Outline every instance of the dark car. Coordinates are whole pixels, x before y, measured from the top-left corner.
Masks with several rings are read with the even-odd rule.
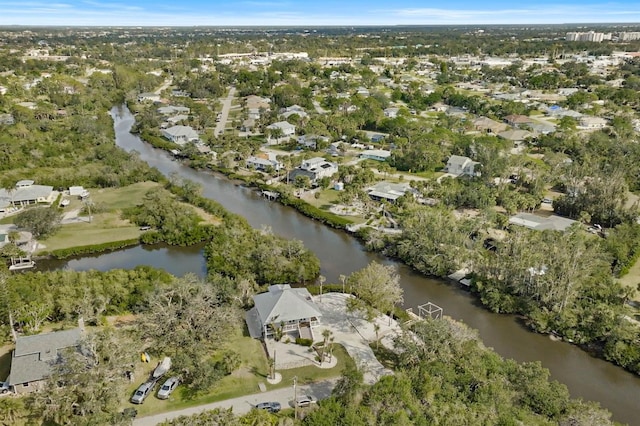
[[[280,411],[281,409],[281,404],[278,402],[263,402],[256,405],[255,408],[258,409],[266,410],[271,413],[276,413]]]

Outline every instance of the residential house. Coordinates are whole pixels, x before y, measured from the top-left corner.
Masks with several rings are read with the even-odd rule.
[[[289,175],[288,180],[293,181],[298,176],[307,176],[312,184],[316,183],[321,179],[325,177],[330,177],[338,172],[338,166],[336,163],[330,162],[321,157],[315,157],[302,162],[301,166],[293,170]]]
[[[28,336],[18,337],[11,359],[10,373],[8,379],[8,383],[16,393],[28,392],[40,388],[43,380],[51,374],[53,365],[58,362],[61,351],[68,348],[79,347],[83,334],[81,327],[69,330]]]
[[[318,135],[310,134],[302,135],[297,138],[297,141],[300,146],[306,147],[315,150],[317,149],[318,142],[324,142],[328,143],[330,141],[330,137]]]
[[[397,117],[400,110],[400,109],[395,107],[391,107],[389,108],[385,108],[383,112],[385,117],[391,118],[395,118]]]
[[[199,141],[199,136],[197,132],[190,126],[186,126],[178,125],[165,129],[161,129],[161,134],[167,139],[179,145],[184,145],[190,142],[195,142]]]
[[[247,119],[243,121],[241,125],[240,130],[244,132],[252,132],[256,125],[256,120],[252,118],[247,118]]]
[[[526,140],[534,136],[531,132],[525,130],[517,129],[511,129],[498,133],[497,136],[503,139],[508,140],[514,143],[514,145],[519,145]]]
[[[356,89],[356,94],[362,96],[362,97],[366,97],[370,96],[370,93],[368,89],[364,87],[360,87]]]
[[[445,112],[446,115],[452,117],[464,118],[467,114],[467,111],[461,108],[457,107],[448,107]]]
[[[142,93],[138,95],[137,100],[139,102],[160,102],[160,95],[155,93]]]
[[[540,231],[547,230],[564,231],[577,222],[567,218],[556,215],[552,215],[547,217],[538,216],[531,213],[519,213],[509,218],[509,223],[514,225],[523,226],[527,228]]]
[[[13,125],[15,122],[13,115],[7,113],[5,114],[0,114],[0,125]]]
[[[480,117],[472,121],[475,130],[484,132],[489,133],[496,134],[504,131],[507,129],[507,125],[494,120],[487,117]]]
[[[168,123],[174,126],[180,122],[185,121],[189,119],[189,117],[188,115],[180,114],[175,116],[167,118],[167,123]]]
[[[448,160],[446,165],[444,169],[447,173],[452,174],[456,176],[466,175],[467,176],[475,176],[479,173],[475,169],[479,162],[472,161],[470,158],[463,156],[452,155]]]
[[[183,106],[165,106],[158,108],[157,112],[164,115],[185,114],[189,114],[190,112],[190,108]]]
[[[262,171],[266,171],[271,168],[276,171],[280,170],[282,168],[282,164],[277,159],[275,153],[260,153],[255,156],[251,156],[247,158],[246,163],[247,167]]]
[[[301,118],[307,118],[308,116],[304,108],[298,105],[292,105],[292,106],[284,108],[280,110],[280,116],[286,119],[293,115],[297,115]]]
[[[270,286],[267,292],[261,293],[253,296],[255,306],[247,312],[245,317],[251,337],[260,339],[264,339],[273,336],[277,333],[290,333],[296,336],[305,337],[313,339],[313,329],[320,325],[321,312],[314,302],[307,288],[292,288],[288,284]]]
[[[578,123],[579,126],[586,129],[601,129],[607,127],[607,120],[603,118],[599,117],[589,116],[583,116],[579,118]]]
[[[279,131],[281,135],[275,138],[269,135],[267,140],[268,144],[277,144],[283,141],[287,140],[291,137],[295,135],[296,126],[285,121],[280,121],[267,126],[267,129],[273,131]]]
[[[509,125],[516,128],[519,128],[524,125],[528,125],[532,123],[532,121],[528,116],[516,114],[512,114],[505,117],[505,122]]]
[[[449,106],[441,102],[437,102],[431,106],[430,111],[435,112],[446,112],[449,107]]]
[[[399,198],[408,193],[413,194],[415,190],[411,187],[409,183],[393,183],[384,181],[379,183],[368,189],[368,194],[373,200],[380,201],[385,200],[394,203]]]
[[[385,161],[390,157],[391,153],[390,151],[381,149],[371,149],[373,150],[368,150],[363,152],[360,154],[360,158],[365,159],[369,159],[379,161]]]
[[[549,134],[555,132],[556,128],[557,127],[553,124],[548,122],[533,122],[528,125],[528,127],[533,131],[539,134]]]
[[[251,95],[245,98],[245,107],[248,112],[248,118],[251,119],[258,120],[260,117],[262,112],[270,110],[271,106],[270,105],[271,101],[270,99],[257,96]]]
[[[9,191],[3,188],[0,188],[0,211],[5,211],[11,207],[17,207],[40,203],[51,204],[56,198],[58,193],[54,191],[52,186],[40,185],[35,185],[33,180],[22,180],[16,183],[15,188]]]

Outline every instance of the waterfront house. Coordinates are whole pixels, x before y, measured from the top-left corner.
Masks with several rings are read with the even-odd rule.
[[[178,125],[165,129],[161,129],[161,134],[167,139],[179,145],[184,145],[189,142],[195,142],[199,141],[199,136],[197,132],[190,126],[186,126]]]
[[[416,191],[411,187],[409,183],[393,183],[384,181],[376,184],[368,189],[368,194],[371,199],[378,201],[387,201],[394,203],[399,198],[408,193],[412,194]]]
[[[12,206],[17,207],[40,203],[47,204],[51,204],[56,198],[58,193],[54,191],[52,186],[42,185],[35,185],[33,180],[22,180],[16,183],[15,188],[9,191],[3,188],[0,188],[0,211],[4,211]]]
[[[255,306],[247,312],[245,317],[251,337],[256,338],[265,338],[273,336],[279,333],[290,333],[299,336],[310,336],[313,340],[313,329],[319,326],[322,314],[312,299],[311,295],[306,288],[292,288],[287,284],[270,286],[267,292],[261,293],[253,296]]]

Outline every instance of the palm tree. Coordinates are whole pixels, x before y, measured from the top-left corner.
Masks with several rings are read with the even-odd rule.
[[[332,332],[328,329],[324,329],[322,333],[323,338],[324,338],[322,350],[320,358],[321,365],[324,361],[327,350],[329,340],[332,336]]]
[[[379,332],[381,327],[380,326],[378,323],[374,323],[374,329],[376,337],[376,349],[380,348],[379,347]]]

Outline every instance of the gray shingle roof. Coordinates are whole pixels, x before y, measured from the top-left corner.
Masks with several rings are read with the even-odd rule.
[[[268,324],[272,322],[291,321],[315,317],[317,318],[323,316],[313,301],[310,294],[306,288],[292,288],[288,285],[279,285],[269,287],[269,291],[264,293],[258,294],[253,297],[256,309],[259,317],[262,324]]]
[[[51,372],[51,363],[56,360],[60,350],[78,345],[82,336],[82,331],[78,328],[68,330],[29,336],[19,337],[16,343],[16,347],[13,353],[10,373],[8,381],[11,386],[45,379]]]

